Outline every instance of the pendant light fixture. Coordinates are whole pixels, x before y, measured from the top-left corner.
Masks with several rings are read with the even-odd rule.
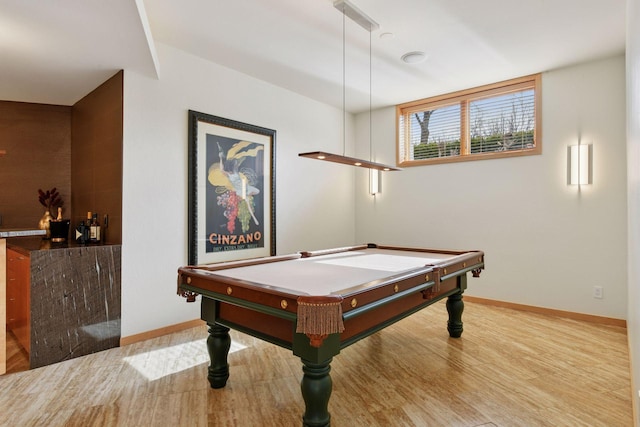
[[[304,157],[332,162],[381,171],[395,171],[400,169],[387,165],[361,159],[346,156],[344,152],[346,143],[346,109],[345,105],[346,95],[345,66],[345,18],[348,17],[370,33],[369,43],[370,47],[369,56],[370,62],[369,66],[370,70],[370,94],[369,109],[370,131],[370,157],[371,155],[371,72],[371,32],[378,29],[379,25],[347,0],[334,0],[334,7],[343,13],[343,18],[343,155],[329,153],[322,151],[316,151],[303,153],[299,153],[299,157]]]

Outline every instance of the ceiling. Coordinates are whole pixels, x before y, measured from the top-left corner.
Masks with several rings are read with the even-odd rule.
[[[625,0],[487,0],[479,1],[445,0],[349,0],[381,26],[371,34],[348,19],[343,23],[342,13],[333,7],[333,0],[55,0],[1,0],[0,5],[0,100],[72,105],[121,68],[162,80],[162,55],[155,54],[159,44],[165,44],[325,103],[357,112],[535,73],[625,52]],[[424,51],[428,57],[423,63],[407,64],[399,58],[409,51]]]

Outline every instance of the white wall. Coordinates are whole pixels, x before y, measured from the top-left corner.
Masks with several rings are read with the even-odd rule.
[[[640,314],[638,309],[640,305],[640,243],[640,177],[640,0],[627,0],[626,72],[627,80],[627,158],[628,180],[628,247],[629,271],[628,294],[628,319],[627,323],[632,373],[632,400],[634,405],[635,425],[640,427],[640,415],[638,409],[638,390],[640,390]]]
[[[320,150],[342,152],[343,146],[342,111],[203,60],[167,46],[158,43],[161,79],[157,80],[130,72],[125,72],[124,162],[122,272],[122,337],[194,319],[199,317],[199,304],[188,304],[176,294],[176,270],[187,263],[187,185],[188,113],[189,109],[276,130],[276,244],[278,254],[352,244],[354,239],[355,204],[353,200],[354,171],[348,167],[298,157],[298,152]],[[353,118],[347,124],[347,148],[352,148]]]
[[[470,281],[469,295],[516,303],[625,319],[627,310],[625,108],[625,62],[622,56],[544,73],[542,79],[542,155],[405,168],[402,172],[383,172],[382,193],[374,198],[367,194],[368,175],[362,171],[356,175],[356,241],[361,241],[424,247],[485,250],[486,268],[481,277]],[[579,136],[583,143],[593,143],[593,185],[581,188],[566,185],[566,146],[576,144]],[[395,157],[395,108],[373,111],[373,148],[375,160],[393,164]],[[357,152],[366,158],[369,153],[368,126],[369,118],[366,112],[356,117]],[[594,299],[591,292],[594,286],[604,287],[604,299]]]
[[[365,171],[297,157],[298,152],[316,150],[342,152],[342,111],[160,44],[161,80],[156,80],[126,71],[125,76],[124,190],[123,195],[122,336],[127,336],[199,317],[199,304],[187,304],[175,294],[177,268],[187,263],[187,110],[191,109],[276,130],[277,253],[369,242],[460,249],[484,249],[488,266],[480,279],[471,281],[469,295],[617,318],[626,318],[627,303],[624,57],[620,56],[543,74],[543,155],[410,168],[383,174],[382,193],[374,198],[367,194],[368,175]],[[566,184],[566,146],[576,143],[579,134],[583,142],[594,144],[594,184],[581,190]],[[373,159],[385,163],[395,163],[395,108],[373,111]],[[356,117],[357,152],[347,143],[347,155],[369,156],[369,117],[367,112]],[[603,300],[592,299],[592,286],[604,286]]]

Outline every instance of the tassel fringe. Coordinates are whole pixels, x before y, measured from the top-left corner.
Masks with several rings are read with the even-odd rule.
[[[299,297],[297,302],[298,306],[297,312],[298,316],[297,323],[296,332],[300,333],[318,335],[327,335],[335,333],[340,333],[344,331],[341,302],[343,298],[337,297]]]

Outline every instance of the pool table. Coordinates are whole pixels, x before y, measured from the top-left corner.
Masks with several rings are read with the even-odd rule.
[[[201,317],[209,326],[207,345],[211,360],[208,370],[208,380],[213,388],[225,387],[229,375],[228,354],[230,346],[229,327],[291,350],[301,358],[303,374],[301,389],[305,405],[303,426],[329,426],[328,404],[332,388],[330,365],[333,357],[346,347],[446,297],[446,305],[449,317],[447,327],[450,337],[460,337],[463,330],[461,317],[463,309],[462,295],[467,286],[467,272],[477,278],[484,267],[484,253],[480,251],[457,251],[399,247],[368,244],[363,245],[204,265],[182,267],[178,269],[178,294],[192,302],[201,294]]]

